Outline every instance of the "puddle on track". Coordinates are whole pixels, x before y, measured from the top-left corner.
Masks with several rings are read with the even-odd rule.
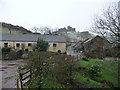
[[[18,65],[20,64],[8,64],[8,66],[11,66]]]
[[[1,68],[0,69],[6,69],[10,67],[3,67]]]
[[[5,70],[0,70],[0,71],[4,71]]]

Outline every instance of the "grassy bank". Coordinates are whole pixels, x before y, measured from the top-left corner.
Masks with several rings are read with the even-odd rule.
[[[76,63],[77,68],[83,68],[83,70],[79,70],[79,72],[77,72],[76,77],[77,78],[79,77],[80,79],[76,79],[76,81],[79,80],[77,81],[85,85],[86,84],[87,84],[99,87],[118,87],[118,64],[120,61],[110,60],[109,61],[103,60],[92,59],[88,59],[88,61],[81,60],[81,61],[76,62]],[[93,65],[97,65],[101,68],[101,72],[99,72],[99,76],[94,76],[93,79],[90,78],[88,74],[89,74],[88,72],[89,68]],[[81,78],[82,78],[84,79],[81,80]]]

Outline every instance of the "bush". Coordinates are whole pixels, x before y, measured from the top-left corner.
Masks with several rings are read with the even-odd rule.
[[[33,70],[33,74],[34,72],[33,76],[34,80],[36,77],[36,81],[37,85],[43,87],[41,86],[45,83],[41,83],[46,79],[51,78],[51,80],[58,83],[58,84],[62,84],[66,86],[67,85],[72,85],[72,66],[74,65],[73,61],[73,57],[72,56],[62,55],[64,54],[56,55],[55,53],[47,52],[33,52],[28,56],[30,56],[28,60],[28,66],[26,67],[34,69]]]
[[[11,51],[8,53],[2,53],[2,60],[15,60],[20,59],[23,53],[23,51],[21,50],[17,51]]]
[[[81,59],[85,61],[90,61],[88,59],[84,57],[84,58]]]
[[[33,81],[36,81],[33,83],[37,83],[33,86],[37,87],[41,86],[42,87],[41,81],[42,83],[43,81],[43,79],[47,78],[48,73],[49,75],[50,70],[48,70],[52,67],[51,64],[53,63],[52,56],[56,55],[54,54],[56,53],[44,52],[33,52],[29,53],[29,58],[28,59],[27,66],[25,67],[33,69],[33,75],[32,73],[33,77],[33,79],[32,77]],[[32,81],[31,83],[33,84]]]
[[[74,63],[73,58],[72,56],[62,55],[58,55],[56,56],[55,57],[55,62],[54,71],[53,72],[55,77],[57,81],[58,82],[66,86],[68,85],[72,85],[73,81],[71,80],[73,79],[72,75]]]
[[[99,76],[99,72],[101,72],[101,67],[99,66],[94,65],[90,66],[90,68],[88,70],[89,75],[92,80],[94,78],[92,77]]]
[[[21,58],[21,57],[23,54],[23,50],[18,50],[16,53],[16,55],[19,57],[17,58]]]
[[[61,50],[59,50],[55,53],[57,54],[61,54]]]
[[[9,52],[8,54],[4,53],[2,55],[2,60],[17,60],[18,58],[17,53],[14,51]]]
[[[1,49],[2,53],[7,54],[11,51],[11,48],[7,47],[4,47]]]
[[[56,51],[59,53],[61,53],[61,50]]]
[[[37,51],[47,51],[49,45],[48,42],[45,41],[41,39],[42,40],[38,39],[36,47]]]

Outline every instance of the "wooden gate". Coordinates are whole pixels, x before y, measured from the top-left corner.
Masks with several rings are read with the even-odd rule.
[[[31,81],[32,70],[31,69],[27,69],[23,67],[19,67],[18,70],[17,84],[17,88],[21,90],[23,90],[23,88],[29,88],[25,86]]]

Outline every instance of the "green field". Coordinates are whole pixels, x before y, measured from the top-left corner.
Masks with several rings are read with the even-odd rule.
[[[0,34],[10,34],[10,32],[8,28],[4,28],[0,29]],[[14,34],[19,34],[23,32],[20,31],[16,31],[18,30],[11,29],[11,33]]]
[[[91,59],[87,59],[90,61],[86,61],[82,60],[77,62],[76,65],[78,68],[83,68],[83,70],[78,71],[80,72],[75,72],[74,77],[75,75],[76,81],[77,82],[83,85],[88,86],[103,87],[118,87],[118,63],[120,63],[120,61],[111,60],[109,61],[103,60]],[[95,76],[94,79],[91,79],[88,74],[89,74],[88,71],[88,69],[93,65],[97,66],[95,65],[97,65],[101,67],[101,72],[99,72],[99,76]]]

